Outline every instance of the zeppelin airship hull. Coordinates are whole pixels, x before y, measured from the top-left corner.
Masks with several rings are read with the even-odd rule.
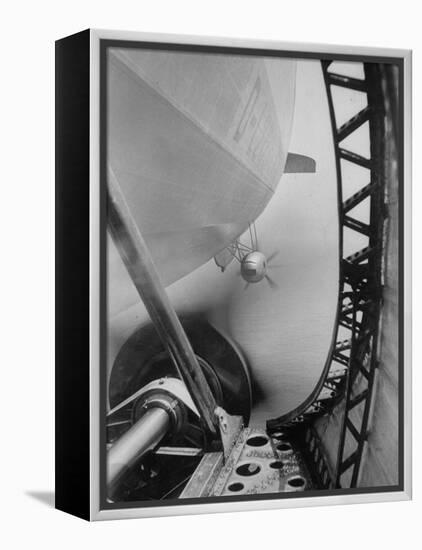
[[[266,60],[250,57],[233,57],[119,49],[109,52],[107,102],[108,165],[111,176],[117,179],[136,222],[147,243],[163,282],[166,286],[189,273],[207,261],[238,237],[263,210],[273,194],[282,174],[286,162],[294,109],[295,63],[288,60]]]

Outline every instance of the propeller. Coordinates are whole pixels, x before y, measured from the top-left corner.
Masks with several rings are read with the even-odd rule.
[[[265,274],[265,279],[266,279],[271,289],[275,290],[279,289],[279,287],[277,283],[267,274],[266,276]]]
[[[278,250],[274,251],[268,257],[260,250],[258,240],[255,224],[249,224],[250,246],[245,244],[240,241],[236,241],[234,248],[235,252],[233,254],[240,263],[241,268],[238,274],[247,282],[243,290],[247,290],[251,283],[257,283],[265,279],[272,290],[280,288],[277,284],[268,274],[268,269],[271,268],[283,267],[279,265],[272,264],[272,262],[279,254]]]
[[[272,279],[268,273],[268,270],[272,268],[271,260],[277,256],[278,251],[276,251],[270,255],[268,259],[266,257],[263,253],[257,250],[254,250],[244,255],[241,261],[241,267],[240,274],[247,284],[244,288],[245,291],[251,283],[258,283],[264,279],[265,279],[272,290],[275,290],[279,288],[276,282]]]
[[[279,252],[278,250],[274,251],[267,259],[267,264],[269,264],[274,258],[278,256]]]

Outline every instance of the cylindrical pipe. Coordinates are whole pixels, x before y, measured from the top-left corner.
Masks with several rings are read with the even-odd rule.
[[[171,425],[169,414],[163,408],[155,407],[150,409],[126,432],[114,443],[108,452],[107,465],[107,482],[109,490],[113,490],[116,484],[121,477],[134,463],[138,459],[149,450],[155,447],[167,433]]]
[[[216,402],[187,336],[168,297],[152,259],[147,246],[132,216],[118,183],[110,168],[108,174],[108,225],[112,236],[123,261],[164,345],[167,349],[198,410],[209,431],[216,434],[216,419],[215,414]]]

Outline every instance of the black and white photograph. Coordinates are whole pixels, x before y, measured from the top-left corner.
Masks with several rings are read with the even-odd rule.
[[[420,305],[421,165],[418,154],[421,144],[422,36],[416,2],[357,1],[201,0],[31,2],[26,0],[2,5],[2,192],[1,353],[2,483],[0,549],[191,550],[315,549],[322,545],[347,550],[404,550],[418,545],[422,507],[421,390]]]
[[[103,40],[100,71],[101,191],[104,205],[101,266],[103,281],[100,423],[101,505],[106,509],[315,496],[402,492],[404,471],[403,452],[403,61],[389,56],[295,54],[281,49],[277,51]]]

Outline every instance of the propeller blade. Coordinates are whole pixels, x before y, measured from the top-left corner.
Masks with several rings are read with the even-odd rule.
[[[272,279],[267,275],[265,275],[265,279],[266,279],[270,287],[274,290],[278,289],[279,287],[273,279]]]
[[[267,259],[267,263],[268,263],[273,259],[279,254],[279,251],[277,250],[271,254]]]

